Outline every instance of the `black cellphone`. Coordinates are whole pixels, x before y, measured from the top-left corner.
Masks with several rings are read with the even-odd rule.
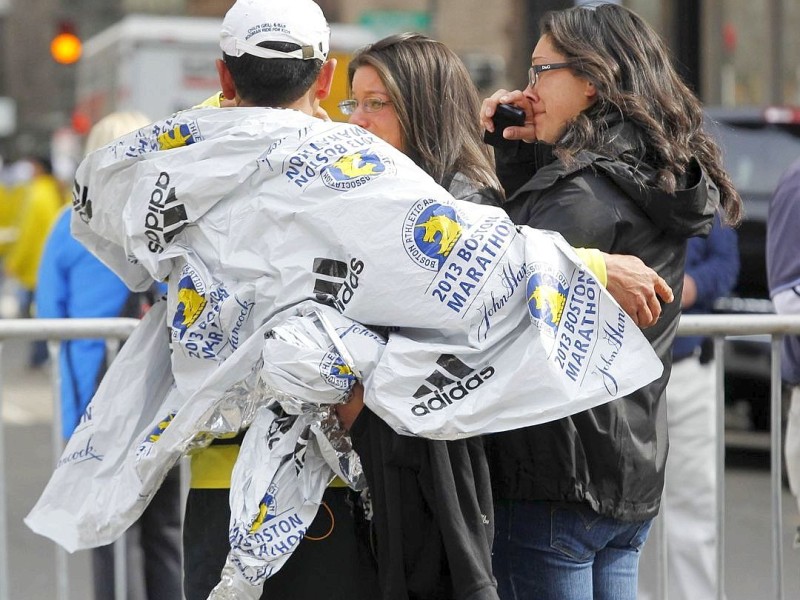
[[[495,130],[492,133],[485,129],[483,138],[484,142],[491,145],[497,145],[505,140],[501,134],[506,128],[512,126],[520,126],[524,125],[525,119],[525,112],[521,109],[509,104],[499,104],[496,108],[495,113],[492,118]]]

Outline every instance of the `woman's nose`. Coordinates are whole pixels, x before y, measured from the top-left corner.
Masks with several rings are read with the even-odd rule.
[[[364,112],[359,105],[349,117],[348,122],[362,127],[366,129],[367,120]]]

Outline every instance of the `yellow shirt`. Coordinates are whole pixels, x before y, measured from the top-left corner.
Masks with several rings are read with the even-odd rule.
[[[231,473],[238,456],[240,448],[239,444],[219,444],[210,446],[191,455],[191,480],[190,487],[194,489],[229,489],[231,485]],[[328,487],[345,487],[345,483],[337,476]]]
[[[5,256],[13,245],[18,235],[18,228],[21,209],[24,203],[24,199],[25,187],[20,185],[7,186],[0,183],[0,257]]]

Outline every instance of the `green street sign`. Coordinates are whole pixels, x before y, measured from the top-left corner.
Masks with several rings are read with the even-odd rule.
[[[425,33],[430,30],[431,20],[430,12],[425,11],[403,10],[368,10],[361,13],[359,23],[373,31],[376,35],[383,37],[395,33],[410,31]]]

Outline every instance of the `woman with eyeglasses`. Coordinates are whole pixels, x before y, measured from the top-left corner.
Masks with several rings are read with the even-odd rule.
[[[510,103],[525,111],[524,126],[506,128],[497,149],[498,173],[509,199],[504,206],[515,223],[559,231],[570,244],[636,255],[661,275],[681,299],[687,238],[708,233],[716,209],[730,225],[739,222],[742,202],[722,167],[718,148],[702,128],[701,104],[676,72],[658,35],[632,11],[614,3],[547,13],[541,23],[541,36],[533,52],[527,88],[515,91],[500,90],[482,104],[482,126],[493,131],[492,117],[498,104]],[[667,450],[665,387],[670,373],[672,344],[680,313],[679,299],[665,305],[657,324],[643,331],[665,366],[662,377],[632,395],[553,423],[485,437],[495,502],[494,568],[501,599],[556,598],[563,600],[627,600],[636,598],[639,553],[659,508]],[[578,347],[579,328],[567,345]],[[609,342],[615,330],[609,323]]]
[[[481,101],[466,68],[456,54],[442,43],[417,33],[404,33],[388,37],[357,52],[348,65],[348,80],[353,97],[340,103],[340,108],[353,124],[361,126],[403,152],[455,197],[481,203],[499,204],[503,195],[495,172],[491,149],[481,142],[482,129],[475,115]]]
[[[368,482],[373,512],[372,528],[383,600],[406,600],[410,598],[493,600],[498,599],[491,568],[492,506],[488,469],[480,438],[446,442],[399,435],[365,406],[358,395],[337,409],[341,420],[349,428],[354,447],[360,456]],[[476,116],[481,101],[462,61],[443,44],[414,32],[387,37],[357,52],[349,64],[348,76],[352,97],[338,105],[351,123],[361,126],[405,153],[456,198],[495,205],[501,201],[500,185],[496,177],[490,149],[481,142],[481,127]]]

